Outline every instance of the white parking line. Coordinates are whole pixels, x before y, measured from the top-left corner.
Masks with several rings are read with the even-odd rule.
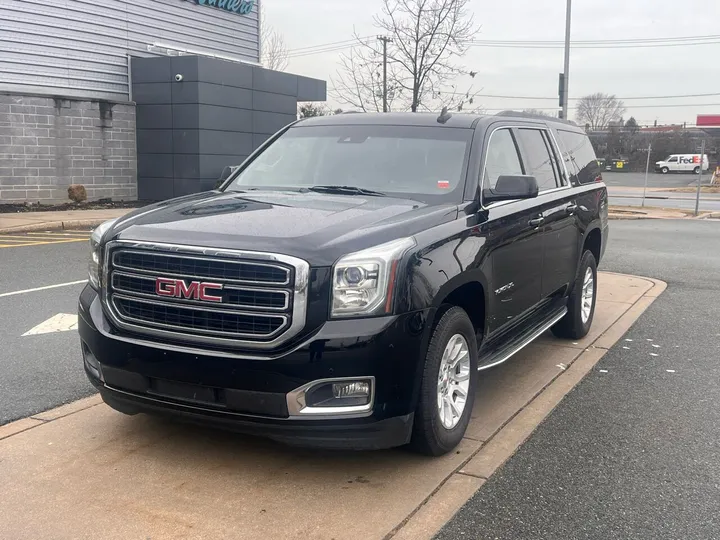
[[[56,288],[86,283],[88,280],[80,280],[76,281],[58,284],[16,291],[5,293],[0,293],[0,298],[33,292]]]

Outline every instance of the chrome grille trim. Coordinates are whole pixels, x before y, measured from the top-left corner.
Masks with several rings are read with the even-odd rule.
[[[187,274],[161,271],[149,270],[117,264],[115,260],[117,253],[113,253],[112,268],[119,269],[134,273],[141,273],[156,276],[163,276],[208,281],[215,281],[220,280],[226,283],[232,283],[254,285],[289,285],[290,281],[290,271],[283,266],[270,264],[261,262],[247,261],[254,266],[271,268],[285,272],[286,278],[282,281],[239,280],[201,274]],[[232,264],[237,262],[236,260],[196,256],[191,256],[192,259],[213,262],[228,263]],[[183,253],[152,253],[156,256],[175,257],[182,257]],[[147,254],[147,251],[127,249],[122,252],[125,253],[141,255]]]
[[[305,327],[310,265],[304,260],[286,255],[270,253],[140,241],[124,240],[116,240],[107,243],[103,248],[103,266],[101,279],[102,299],[104,310],[110,321],[119,329],[156,338],[197,345],[206,345],[228,349],[246,349],[266,350],[275,348],[297,335]],[[176,327],[164,328],[149,326],[147,321],[143,321],[139,324],[135,321],[123,320],[111,300],[113,293],[108,283],[113,255],[117,249],[138,250],[142,253],[150,252],[155,255],[208,259],[212,261],[222,259],[226,262],[268,266],[285,269],[288,273],[288,281],[294,273],[294,283],[286,289],[288,293],[292,293],[292,301],[282,314],[278,312],[266,313],[267,317],[286,316],[285,326],[278,336],[273,334],[262,336],[252,335],[253,339],[242,337],[235,339],[217,335],[204,335],[191,328]],[[213,280],[227,282],[232,281],[209,276],[182,276],[177,274],[167,273],[169,277]],[[182,302],[172,302],[172,308],[198,309],[193,300],[193,305]],[[262,314],[244,307],[246,314],[256,317]],[[277,286],[280,284],[269,282],[259,282],[263,285]],[[231,308],[226,310],[237,316],[240,311]],[[132,301],[140,301],[134,292]],[[263,307],[261,312],[272,311]],[[208,305],[207,309],[218,312]],[[158,278],[164,274],[157,273]],[[155,275],[148,270],[148,274]]]
[[[283,306],[274,307],[272,306],[259,306],[237,303],[223,303],[222,308],[237,308],[243,310],[274,311],[283,312],[289,308],[290,302],[290,294],[288,290],[247,287],[236,285],[224,285],[223,290],[232,290],[256,292],[264,292],[276,294],[282,294],[284,298]],[[128,290],[117,286],[114,282],[110,284],[114,292],[124,293],[143,298],[158,299],[157,294],[147,294]],[[135,279],[143,279],[149,281],[155,281],[153,276],[122,271],[112,270],[112,276],[114,281],[115,276],[123,276]],[[207,302],[185,299],[174,299],[174,305],[186,304],[194,306],[208,306]]]
[[[210,313],[220,313],[233,315],[248,316],[264,316],[257,313],[235,311],[233,310],[222,310],[185,305],[178,303],[159,301],[153,301],[117,294],[113,294],[111,299],[114,308],[120,317],[123,319],[137,324],[163,328],[184,328],[181,326],[175,326],[137,318],[122,314],[117,305],[116,300],[122,300],[141,303],[158,306],[163,306],[175,309],[182,309],[196,311],[202,311]],[[211,335],[224,335],[236,337],[251,337],[255,338],[260,337],[265,338],[272,337],[283,331],[287,327],[288,317],[278,313],[277,315],[267,316],[268,319],[282,319],[283,323],[279,328],[268,334],[259,334],[228,332],[217,330],[207,330],[195,328],[187,328],[193,332]]]

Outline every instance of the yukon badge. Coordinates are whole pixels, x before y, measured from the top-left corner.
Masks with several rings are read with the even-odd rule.
[[[498,295],[514,287],[515,286],[514,282],[511,282],[495,290],[495,294]]]
[[[219,283],[193,281],[188,284],[182,279],[163,278],[157,277],[155,283],[155,291],[157,295],[162,296],[214,302],[223,302],[222,296],[215,296],[208,293],[209,289],[219,291],[223,289],[223,285]]]

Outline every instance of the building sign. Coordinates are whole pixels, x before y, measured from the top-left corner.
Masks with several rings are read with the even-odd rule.
[[[234,13],[245,15],[251,13],[252,9],[255,4],[255,0],[195,0],[198,5],[202,5],[224,10]]]

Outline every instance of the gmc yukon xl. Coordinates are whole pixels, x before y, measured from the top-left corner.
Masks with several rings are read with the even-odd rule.
[[[507,112],[492,116],[443,114],[347,114],[299,120],[274,135],[233,172],[218,189],[153,204],[97,228],[92,234],[88,284],[79,298],[79,329],[85,371],[108,405],[124,413],[163,413],[189,420],[263,435],[284,442],[328,448],[374,449],[405,445],[432,456],[447,453],[459,443],[469,423],[480,372],[503,362],[547,330],[562,338],[579,339],[590,330],[597,296],[597,267],[608,243],[607,194],[589,138],[573,123]]]

